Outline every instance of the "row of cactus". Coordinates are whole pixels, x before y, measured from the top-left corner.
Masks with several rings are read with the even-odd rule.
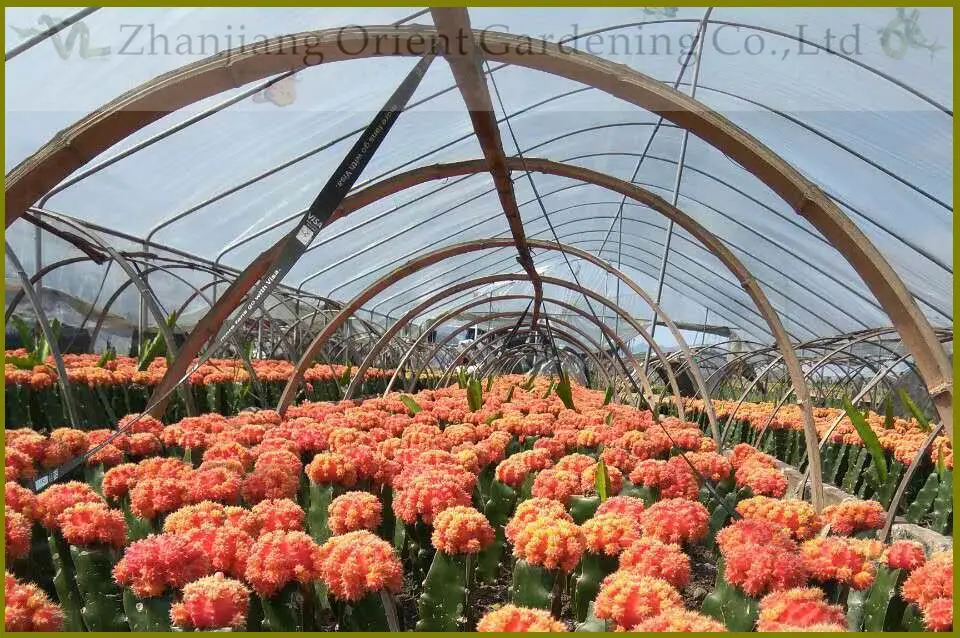
[[[821,463],[823,480],[861,499],[875,499],[888,508],[900,482],[907,472],[909,466],[889,452],[872,450],[863,444],[840,441],[827,441],[821,449]],[[923,525],[941,534],[951,534],[953,518],[952,468],[923,457],[913,474],[899,503],[898,511],[910,522]],[[806,447],[803,432],[791,429],[780,429],[766,431],[757,449],[799,469],[806,467]],[[726,441],[730,444],[753,442],[756,438],[756,430],[745,419],[732,422]],[[882,478],[876,473],[876,461],[879,457],[887,470]],[[699,414],[700,423],[705,424],[705,417]]]
[[[79,426],[89,427],[117,421],[119,416],[143,411],[153,391],[168,371],[163,338],[158,334],[145,348],[141,358],[120,356],[110,348],[102,354],[67,354],[62,357]],[[267,408],[276,405],[287,382],[293,375],[294,365],[289,360],[251,359],[249,345],[236,359],[211,359],[195,366],[185,390],[200,413],[214,412],[230,416],[250,407]],[[31,426],[40,429],[58,426],[69,421],[57,368],[42,336],[34,340],[27,326],[21,325],[21,335],[29,339],[28,347],[5,352],[5,415],[7,427]],[[301,399],[308,401],[340,401],[354,376],[352,366],[317,362],[305,371]],[[369,396],[383,392],[394,371],[368,367],[355,396]],[[169,422],[181,419],[186,413],[183,393],[178,392],[171,399],[163,420]],[[416,381],[417,390],[432,386],[434,372],[428,371]],[[406,371],[399,376],[399,383],[406,383],[410,373]]]
[[[113,450],[86,467],[85,482],[59,482],[36,496],[12,480],[6,484],[8,565],[12,578],[35,583],[54,601],[62,629],[316,631],[332,625],[346,631],[536,631],[713,631],[725,629],[813,630],[822,626],[946,628],[952,608],[952,563],[911,543],[884,544],[867,537],[882,525],[883,507],[876,501],[850,501],[817,513],[805,502],[784,498],[787,480],[771,456],[742,443],[726,455],[693,424],[606,402],[601,393],[550,382],[505,378],[443,389],[350,404],[314,403],[295,406],[283,416],[271,411],[188,419],[171,426],[143,418]],[[12,430],[7,439],[8,475],[26,479],[60,447],[81,451],[100,439],[75,430],[59,430],[48,436]],[[700,610],[685,609],[683,593],[693,576],[692,556],[715,556],[718,580]],[[488,611],[477,604],[481,588],[509,579],[506,606]],[[416,603],[415,623],[396,609],[399,592]],[[24,618],[8,612],[9,628]],[[29,628],[51,627],[36,620]]]
[[[141,412],[148,404],[153,388],[135,384],[107,386],[91,386],[74,384],[71,389],[79,423],[85,427],[101,427],[105,423],[116,422],[121,415]],[[267,407],[276,405],[285,386],[286,381],[262,381],[255,387],[249,382],[240,383],[227,381],[190,387],[194,404],[201,413],[214,412],[225,415],[234,415],[246,409]],[[28,385],[12,384],[6,386],[5,403],[5,422],[8,427],[28,426],[38,429],[52,428],[69,422],[60,387],[56,384],[34,389]],[[346,385],[336,379],[311,382],[304,390],[304,399],[308,401],[340,401]],[[176,421],[188,415],[182,396],[178,393],[172,396],[163,418],[167,422]],[[388,378],[374,377],[365,380],[355,395],[359,397],[381,394],[385,390]],[[424,375],[417,383],[418,390],[427,387],[431,382],[430,377]]]

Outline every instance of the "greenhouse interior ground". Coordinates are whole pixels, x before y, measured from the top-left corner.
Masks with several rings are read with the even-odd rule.
[[[323,8],[6,8],[5,349],[5,629],[9,631],[221,631],[736,632],[953,631],[953,9],[743,7],[525,8],[387,7]]]

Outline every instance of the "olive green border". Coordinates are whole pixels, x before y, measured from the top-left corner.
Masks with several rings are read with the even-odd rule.
[[[434,2],[430,5],[439,7],[462,6],[493,7],[500,6],[509,8],[518,7],[548,7],[552,6],[571,7],[590,7],[607,6],[640,7],[632,2],[613,2],[605,1],[601,3],[579,1],[532,2],[528,0],[521,2],[509,2],[502,0],[498,2],[488,1],[469,4],[458,2]],[[854,1],[833,3],[819,2],[794,4],[773,2],[736,2],[710,3],[711,6],[754,7],[766,6],[771,7],[792,6],[857,7],[898,7],[904,4],[895,2],[865,2]],[[210,6],[232,7],[251,6],[263,6],[256,3],[241,0],[221,3],[188,3],[174,2],[164,3],[160,6],[179,7]],[[320,6],[343,7],[344,3],[289,2],[271,8],[302,6]],[[372,2],[356,6],[382,7],[395,6],[416,6],[416,2]],[[99,6],[116,7],[156,6],[152,5],[128,2],[99,2]],[[953,6],[953,2],[939,1],[937,2],[925,2],[919,7]],[[954,10],[954,20],[953,31],[955,35],[960,29],[960,13]],[[72,2],[44,2],[43,6],[76,6]],[[960,223],[954,214],[954,253],[956,253],[956,240]],[[960,287],[955,276],[953,284],[954,292],[955,317],[958,292]],[[677,2],[675,6],[709,6],[704,3]],[[954,380],[960,375],[960,365],[954,356]],[[954,481],[954,503],[960,495],[960,485]],[[98,635],[109,636],[114,634],[102,632],[92,632],[83,635]],[[954,161],[954,176],[958,163],[955,146]],[[0,396],[0,414],[3,414],[4,398]],[[4,258],[0,271],[5,276],[6,261]],[[13,3],[5,6],[26,6],[26,3]],[[954,194],[958,192],[958,185],[954,177]],[[954,513],[954,529],[956,529],[957,512],[955,508]],[[778,633],[773,635],[796,636],[792,633]],[[4,437],[0,433],[0,447],[4,442]],[[420,635],[432,635],[441,636],[447,634],[433,634],[425,633]],[[955,595],[958,590],[956,581],[954,585]],[[954,140],[956,140],[956,125],[954,125]],[[3,321],[0,317],[0,327],[5,327]],[[954,61],[958,58],[954,47]],[[954,81],[958,78],[954,67]],[[4,287],[3,295],[5,308],[6,304]],[[954,340],[954,352],[956,349],[956,334]],[[611,636],[619,635],[612,632],[606,633]],[[382,635],[390,635],[384,632],[375,632]],[[4,560],[0,554],[0,564]],[[707,636],[712,634],[693,634]],[[153,635],[147,633],[141,635]]]

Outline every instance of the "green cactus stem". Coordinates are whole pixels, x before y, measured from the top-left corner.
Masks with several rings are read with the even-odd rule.
[[[742,590],[728,583],[724,573],[724,562],[722,558],[718,561],[716,583],[714,591],[707,595],[702,606],[703,613],[712,617],[721,622],[731,631],[739,631],[748,632],[753,630],[759,611],[759,601],[746,595]]]
[[[414,525],[405,524],[407,544],[407,556],[412,566],[416,578],[422,582],[432,561],[435,551],[431,542],[431,531],[430,527],[418,519]]]
[[[901,625],[903,630],[909,632],[926,632],[926,627],[923,621],[923,616],[921,611],[914,605],[908,605],[906,610],[904,613]]]
[[[121,589],[112,578],[112,570],[118,558],[116,551],[108,547],[84,547],[70,546],[70,552],[75,571],[76,582],[83,604],[81,611],[83,621],[89,631],[125,631],[129,628],[123,608],[123,595]]]
[[[875,497],[886,509],[889,506],[906,468],[904,464],[897,460],[889,465],[888,475],[885,481],[880,482]]]
[[[716,490],[719,495],[723,496],[737,490],[734,476],[732,474],[726,478],[723,479],[716,484]]]
[[[850,631],[878,632],[883,631],[896,631],[902,620],[906,607],[906,602],[897,594],[908,575],[906,571],[898,569],[892,570],[882,565],[878,566],[876,578],[872,586],[863,594],[864,600],[863,609],[862,626],[855,629],[851,624]],[[854,594],[860,592],[851,592],[850,598],[854,598]]]
[[[34,583],[41,587],[53,600],[57,599],[57,593],[53,583],[54,571],[50,549],[47,537],[47,533],[40,524],[34,523],[31,527],[31,540],[30,549],[27,555],[6,563],[7,568],[20,580]]]
[[[603,579],[618,568],[618,558],[588,552],[583,554],[579,572],[575,579],[572,605],[574,618],[579,624],[587,621],[590,605],[599,591]]]
[[[827,441],[821,449],[821,469],[823,478],[826,482],[830,480],[832,469],[835,463],[839,446],[835,443]],[[798,463],[790,463],[796,467],[798,467]],[[805,447],[804,449],[803,459],[805,460]]]
[[[259,596],[263,617],[261,627],[263,631],[278,632],[284,632],[305,631],[304,596],[298,582],[293,582],[288,584],[281,590],[269,598],[263,596]]]
[[[838,447],[832,463],[830,473],[826,478],[831,484],[838,485],[841,477],[851,455],[856,450],[861,450],[859,446],[852,446],[848,444],[834,444]]]
[[[594,608],[594,602],[590,600],[588,607],[586,618],[583,622],[576,625],[575,632],[609,632],[609,623],[605,620],[596,618]]]
[[[205,398],[208,412],[213,412],[224,413],[226,407],[225,396],[220,384],[208,384],[206,387],[206,394]]]
[[[82,600],[75,579],[75,572],[68,545],[59,532],[52,531],[48,533],[48,541],[54,572],[53,580],[58,600],[64,615],[63,631],[84,631],[84,625],[81,611],[82,607]]]
[[[521,444],[521,449],[524,451],[529,451],[534,449],[534,444],[541,438],[538,436],[526,436]]]
[[[865,609],[866,600],[869,590],[854,590],[849,591],[846,602],[846,618],[848,630],[853,632],[857,632],[861,631]]]
[[[98,464],[94,465],[84,465],[84,472],[85,482],[91,486],[100,496],[103,496],[102,488],[102,484],[105,471],[103,464]]]
[[[259,596],[255,595],[250,595],[250,602],[246,626],[247,631],[254,632],[262,631],[263,611]]]
[[[152,521],[148,519],[142,519],[136,516],[132,511],[130,503],[129,496],[123,496],[119,502],[120,508],[123,513],[127,526],[127,538],[129,542],[133,542],[142,539],[155,532]]]
[[[490,485],[489,496],[483,511],[488,520],[495,530],[495,541],[479,553],[478,557],[477,578],[483,582],[493,582],[498,576],[502,559],[506,549],[506,541],[504,533],[504,529],[517,502],[517,494],[511,487],[497,480],[493,480]]]
[[[711,511],[709,522],[709,532],[706,541],[706,546],[712,549],[716,544],[715,540],[717,532],[725,526],[730,520],[738,502],[741,498],[741,493],[737,491],[733,491],[722,496],[722,503],[715,500],[716,504]]]
[[[719,500],[710,489],[705,486],[699,488],[698,497],[698,501],[711,511],[719,504]],[[717,494],[722,496],[722,494],[718,488],[717,490]]]
[[[806,450],[802,445],[802,440],[798,431],[790,430],[789,433],[789,442],[787,450],[786,462],[795,467],[800,463],[802,452]]]
[[[380,501],[382,505],[382,519],[377,531],[378,536],[390,543],[394,541],[396,533],[397,521],[392,508],[393,496],[393,489],[388,485],[384,485],[380,490]]]
[[[386,631],[397,632],[401,630],[393,596],[389,592],[382,591],[370,593],[356,602],[345,605],[339,624],[341,630],[360,632],[377,632]]]
[[[869,461],[869,451],[856,445],[851,452],[849,461],[840,486],[843,490],[854,494],[859,481],[863,475],[864,468]]]
[[[659,499],[659,489],[636,485],[625,479],[622,487],[620,491],[620,495],[640,498],[644,503],[648,507]]]
[[[940,488],[940,482],[939,475],[935,472],[931,472],[927,478],[923,486],[917,494],[914,500],[905,512],[905,519],[911,523],[919,523],[932,508]]]
[[[942,534],[948,533],[952,526],[953,501],[952,492],[952,470],[944,470],[936,498],[934,502],[933,513],[931,525],[934,530]]]
[[[123,590],[123,605],[131,631],[136,632],[148,631],[152,632],[171,631],[170,609],[172,602],[170,594],[142,599],[138,598],[128,587]]]
[[[773,432],[775,443],[775,456],[785,463],[789,457],[789,454],[792,442],[791,431],[784,429],[778,429]]]
[[[518,502],[530,499],[532,496],[532,487],[536,474],[535,472],[529,472],[518,490]]]
[[[423,585],[423,589],[418,602],[420,618],[416,626],[416,631],[458,631],[464,626],[469,593],[470,555],[450,555],[439,551],[435,554]]]
[[[576,524],[581,525],[586,521],[593,517],[600,504],[600,496],[573,496],[570,503],[569,510]]]
[[[328,508],[334,497],[334,486],[330,484],[317,484],[310,481],[307,491],[307,496],[308,505],[306,513],[306,519],[307,529],[312,538],[319,544],[324,543],[331,535],[328,524]]]
[[[768,428],[767,432],[764,436],[762,443],[757,446],[761,451],[777,458],[777,451],[775,433]]]
[[[16,427],[29,424],[27,391],[19,384],[6,386],[5,421],[8,427]]]
[[[522,451],[522,447],[516,436],[512,437],[507,446],[505,452],[505,457],[509,457],[521,451]]]
[[[512,603],[516,606],[551,610],[553,606],[553,596],[556,583],[560,575],[557,571],[530,564],[523,560],[518,560],[515,564],[513,570],[513,578],[510,593]]]
[[[482,499],[482,506],[486,504],[490,497],[492,483],[495,479],[495,466],[491,464],[488,464],[481,470],[478,476],[478,481],[477,485]]]
[[[394,532],[391,540],[395,551],[400,555],[404,555],[407,542],[406,526],[399,521],[397,521],[394,527]]]
[[[852,587],[848,584],[837,581],[820,582],[820,588],[824,590],[826,600],[831,603],[845,605]]]

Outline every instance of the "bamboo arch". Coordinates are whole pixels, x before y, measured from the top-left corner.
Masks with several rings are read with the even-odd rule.
[[[760,287],[743,264],[717,237],[689,216],[662,198],[644,189],[611,176],[584,168],[536,158],[507,158],[507,166],[513,171],[524,170],[570,178],[598,185],[635,200],[673,220],[699,241],[731,271],[754,302],[770,328],[797,391],[797,401],[803,410],[805,438],[808,450],[817,448],[818,441],[810,401],[809,391],[800,364],[789,337],[772,306]],[[481,159],[455,163],[429,166],[396,175],[352,195],[336,213],[338,219],[359,207],[426,181],[460,175],[483,172],[487,169]],[[612,273],[611,266],[578,249],[566,248],[571,254],[586,255],[585,259]],[[704,404],[708,414],[714,411],[709,401]],[[700,373],[692,365],[691,372],[695,379]],[[814,472],[819,472],[819,455],[817,455]]]

